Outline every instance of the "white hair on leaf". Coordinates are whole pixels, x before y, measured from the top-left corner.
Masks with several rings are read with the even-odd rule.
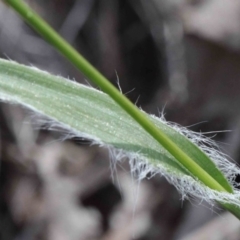
[[[70,139],[74,137],[87,139],[91,141],[93,145],[98,145],[106,148],[109,150],[110,156],[113,162],[112,168],[113,172],[117,163],[121,163],[124,159],[128,159],[132,175],[140,181],[146,178],[150,178],[158,174],[166,178],[169,183],[175,186],[181,195],[182,200],[187,199],[190,197],[198,198],[207,202],[213,206],[215,201],[223,203],[233,204],[240,207],[240,192],[236,187],[234,180],[239,173],[240,175],[240,169],[232,162],[228,161],[227,156],[219,151],[215,142],[205,136],[201,133],[196,133],[176,124],[167,122],[164,118],[163,115],[159,118],[152,116],[159,121],[171,127],[180,134],[184,135],[210,157],[210,158],[223,173],[232,186],[234,193],[221,192],[211,189],[192,177],[187,175],[183,176],[180,176],[160,164],[153,164],[139,152],[131,152],[118,149],[111,145],[105,143],[100,139],[94,136],[85,133],[79,132],[64,124],[58,122],[53,119],[44,116],[31,106],[20,104],[33,111],[32,117],[35,127],[42,128],[44,123],[44,128],[51,130],[58,131],[63,134],[62,140]],[[6,102],[13,102],[10,99],[1,97]]]

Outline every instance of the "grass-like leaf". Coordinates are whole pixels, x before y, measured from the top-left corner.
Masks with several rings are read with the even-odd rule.
[[[133,170],[139,173],[139,177],[143,178],[150,172],[154,174],[160,172],[182,192],[183,197],[187,194],[198,196],[209,201],[213,199],[219,202],[227,209],[240,219],[240,202],[239,193],[233,185],[233,180],[240,170],[226,160],[224,155],[201,144],[203,142],[211,143],[209,140],[185,130],[174,126],[170,127],[162,120],[149,116],[142,112],[123,95],[96,69],[41,18],[25,4],[18,0],[4,0],[27,21],[30,25],[72,63],[90,80],[98,86],[114,100],[112,100],[106,95],[97,91],[65,82],[59,78],[55,78],[45,74],[40,77],[40,72],[34,72],[23,67],[2,62],[3,78],[1,92],[3,100],[18,102],[61,122],[71,133],[90,138],[96,143],[107,146],[116,157],[128,156]],[[183,137],[183,132],[191,138],[192,142]],[[191,142],[197,143],[204,153]],[[8,74],[11,80],[6,83]]]
[[[204,198],[208,201],[216,200],[220,202],[237,216],[239,217],[239,209],[229,204],[234,204],[240,207],[239,194],[237,191],[233,192],[233,187],[229,182],[239,171],[235,166],[226,160],[223,155],[216,151],[208,148],[204,144],[202,147],[206,154],[192,142],[199,143],[207,140],[184,129],[174,126],[170,126],[162,119],[144,114],[173,142],[190,158],[194,160],[199,167],[213,178],[226,192],[213,190],[205,186],[198,180],[196,176],[183,166],[163,147],[106,94],[97,90],[47,73],[31,67],[27,67],[10,61],[0,60],[0,99],[5,102],[18,103],[35,111],[49,117],[51,121],[47,120],[53,127],[58,126],[62,127],[68,130],[71,135],[88,138],[97,144],[107,147],[117,158],[128,157],[132,166],[132,170],[138,173],[140,178],[144,178],[149,173],[153,174],[160,173],[164,175],[170,182],[174,184],[183,195],[191,195]],[[191,142],[184,134],[190,136]],[[213,157],[214,163],[209,157]]]

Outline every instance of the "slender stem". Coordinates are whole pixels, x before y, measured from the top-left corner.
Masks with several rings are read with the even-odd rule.
[[[154,138],[166,149],[184,166],[197,178],[210,188],[219,191],[228,192],[232,192],[232,188],[226,189],[222,186],[187,155],[159,129],[150,121],[146,115],[142,112],[123,95],[96,69],[81,55],[56,32],[42,19],[25,4],[19,0],[5,0],[8,4],[18,12],[26,21],[29,24],[41,35],[48,41],[63,55],[85,75],[89,79],[97,85],[115,101]]]

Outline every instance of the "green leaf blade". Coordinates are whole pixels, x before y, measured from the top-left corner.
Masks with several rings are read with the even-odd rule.
[[[1,95],[3,99],[4,93],[10,100],[24,104],[76,130],[77,131],[99,139],[105,143],[118,148],[122,148],[126,151],[144,152],[144,155],[151,155],[151,161],[157,164],[162,160],[167,167],[174,166],[174,171],[177,172],[191,175],[188,171],[178,164],[175,159],[148,134],[109,97],[105,94],[92,88],[87,87],[73,82],[67,81],[61,77],[57,77],[36,69],[1,60],[0,65],[0,79]],[[201,159],[198,163],[210,174],[214,171],[214,177],[219,183],[224,184],[226,188],[231,188],[221,172],[216,167],[209,158],[186,138],[162,122],[158,119],[152,118],[155,123],[165,134],[191,157],[196,160]]]
[[[218,167],[204,154],[197,147],[194,151],[194,146],[188,143],[187,139],[182,139],[178,135],[171,137],[172,133],[179,134],[171,130],[169,135],[164,129],[166,124],[162,122],[158,128],[150,121],[148,116],[138,110],[127,98],[120,94],[118,90],[80,54],[63,39],[42,19],[25,4],[22,1],[10,0],[5,1],[20,14],[25,20],[29,24],[82,72],[88,79],[92,81],[111,97],[120,106],[133,118],[136,122],[130,123],[126,117],[119,112],[114,110],[107,123],[107,128],[99,123],[106,120],[102,114],[99,122],[97,121],[90,112],[78,107],[74,101],[70,102],[68,98],[67,105],[63,104],[53,104],[59,97],[64,98],[59,90],[60,95],[54,95],[51,100],[47,94],[42,98],[42,93],[38,96],[38,90],[32,97],[33,103],[29,97],[31,94],[23,95],[21,91],[18,95],[14,95],[15,92],[7,86],[0,93],[1,100],[7,100],[20,103],[59,121],[66,126],[81,133],[88,132],[88,136],[94,140],[99,135],[98,144],[102,141],[106,143],[110,140],[110,145],[128,151],[140,152],[139,157],[145,159],[157,168],[161,165],[162,171],[165,166],[167,171],[174,173],[185,187],[190,188],[184,182],[186,179],[193,184],[192,191],[195,192],[195,196],[202,196],[203,193],[207,199],[210,193],[209,199],[214,199],[220,202],[240,205],[240,194],[234,187],[232,181],[233,176],[240,174],[240,170],[234,166],[227,163],[225,158],[220,157],[220,164],[218,158]],[[59,79],[50,83],[45,81],[45,83],[41,82],[41,79],[33,80],[33,91],[37,90],[37,87],[49,87],[53,84],[58,84]],[[69,98],[73,97],[74,89],[78,91],[81,89],[64,85],[62,86],[64,90],[63,92]],[[225,204],[225,208],[233,212],[240,220],[240,213],[239,209]],[[126,121],[123,125],[121,120],[120,124],[115,121],[111,121],[116,113]],[[102,110],[109,104],[112,105],[108,98],[103,97],[101,101],[106,102]],[[80,110],[80,117],[75,114],[72,116],[73,105],[76,110]],[[136,145],[135,142],[136,138],[131,139],[131,133],[133,135],[138,134],[139,138]],[[86,119],[79,124],[75,116]],[[26,78],[27,71],[23,72],[18,77]],[[212,190],[210,191],[201,189],[203,184]],[[126,131],[116,131],[116,127],[123,127]],[[93,103],[89,110],[96,111],[93,107],[96,102]],[[219,171],[219,167],[224,172],[228,179]],[[189,180],[186,176],[192,177],[196,182]],[[68,87],[72,88],[68,94],[66,90]],[[44,101],[50,105],[47,107],[43,105]],[[175,183],[170,176],[169,182]],[[200,188],[198,192],[193,189],[196,187]],[[101,100],[97,93],[97,100]],[[125,135],[128,139],[124,143]],[[180,185],[176,181],[177,189]],[[191,187],[187,192],[191,194]],[[142,125],[141,129],[136,123]],[[17,86],[19,91],[22,86]],[[51,108],[56,106],[56,110]],[[214,153],[209,155],[214,157]],[[221,165],[225,165],[225,170]],[[38,86],[37,82],[42,83]],[[58,90],[62,87],[57,86]],[[226,180],[229,179],[231,184]],[[227,173],[230,169],[231,173]],[[118,105],[113,105],[114,108]],[[53,89],[52,93],[55,93]]]
[[[179,163],[172,155],[153,138],[119,106],[107,95],[95,89],[69,81],[60,77],[53,76],[45,72],[32,68],[20,65],[16,63],[3,60],[0,60],[0,99],[11,102],[21,104],[53,119],[72,131],[77,135],[86,137],[100,144],[115,148],[126,153],[126,157],[134,153],[141,161],[143,160],[153,168],[157,172],[160,168],[159,172],[164,174],[166,173],[178,179],[194,179],[201,185],[196,176]],[[148,116],[159,129],[172,141],[191,158],[214,179],[229,192],[233,192],[232,187],[224,175],[210,159],[210,158],[181,133],[177,130],[169,126],[161,120],[152,116]],[[192,184],[193,180],[188,183]]]
[[[174,142],[182,149],[184,149],[192,159],[194,159],[197,163],[199,165],[226,189],[230,192],[232,192],[232,188],[231,186],[223,174],[217,167],[211,159],[202,151],[194,144],[181,134],[180,134],[168,126],[163,127],[163,123],[156,121],[155,124]]]

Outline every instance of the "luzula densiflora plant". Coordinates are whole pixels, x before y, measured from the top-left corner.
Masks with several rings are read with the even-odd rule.
[[[158,174],[162,175],[172,184],[176,187],[181,194],[183,199],[191,196],[201,198],[212,204],[216,201],[240,219],[240,192],[234,184],[235,177],[240,173],[240,169],[234,164],[228,161],[225,155],[220,152],[214,142],[201,134],[192,132],[187,129],[171,123],[166,122],[163,116],[157,117],[149,115],[138,109],[79,54],[68,44],[35,13],[22,2],[18,0],[5,0],[12,7],[49,42],[79,69],[83,72],[87,78],[99,86],[102,91],[97,90],[57,76],[53,76],[36,68],[21,65],[12,61],[0,60],[0,100],[9,103],[19,104],[34,111],[36,119],[44,120],[50,128],[67,129],[66,138],[75,136],[89,139],[95,144],[108,148],[111,154],[114,163],[125,158],[129,159],[132,172],[140,179]]]

